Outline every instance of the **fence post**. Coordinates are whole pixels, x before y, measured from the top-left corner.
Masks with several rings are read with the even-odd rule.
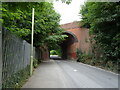
[[[2,27],[2,22],[0,20],[0,90],[2,89],[2,28],[1,25]],[[2,2],[0,2],[0,8],[2,8]],[[0,11],[0,18],[2,14],[2,11]]]

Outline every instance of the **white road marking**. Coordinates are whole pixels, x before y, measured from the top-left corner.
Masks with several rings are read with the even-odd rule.
[[[74,69],[73,71],[77,72],[79,70]]]

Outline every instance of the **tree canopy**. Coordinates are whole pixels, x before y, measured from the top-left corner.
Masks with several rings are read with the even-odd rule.
[[[120,30],[118,30],[120,27],[120,2],[86,2],[85,5],[83,5],[81,10],[80,13],[82,16],[82,26],[90,29],[90,31],[91,35],[95,38],[93,38],[98,46],[100,46],[104,53],[103,54],[105,60],[111,60],[116,63],[116,61],[120,60]]]
[[[2,28],[5,29],[9,30],[17,35],[21,37],[29,42],[31,41],[31,35],[32,13],[32,8],[35,8],[35,20],[34,37],[34,46],[42,46],[46,44],[50,44],[47,46],[50,46],[54,44],[54,43],[58,43],[63,40],[65,39],[63,38],[67,36],[66,35],[62,35],[63,30],[60,27],[59,23],[60,19],[60,15],[54,11],[53,4],[48,2],[3,2],[2,5],[2,21],[3,25]]]

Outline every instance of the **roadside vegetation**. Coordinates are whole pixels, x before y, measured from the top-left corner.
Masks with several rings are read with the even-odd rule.
[[[66,37],[66,35],[62,35],[63,31],[63,29],[61,29],[59,23],[60,19],[60,15],[54,11],[53,4],[48,2],[8,2],[4,3],[6,2],[2,3],[2,21],[3,25],[2,28],[3,30],[6,29],[12,32],[22,38],[30,43],[31,41],[31,30],[32,8],[35,8],[35,20],[34,37],[34,46],[39,47],[37,46],[41,46],[41,47],[46,45],[47,46],[52,47],[54,43],[54,46]]]
[[[98,2],[100,3],[94,2],[86,2],[84,6],[83,4],[80,14],[82,15],[82,19],[81,24],[82,22],[82,27],[89,28],[90,30],[90,39],[92,51],[92,53],[87,54],[83,52],[80,51],[82,50],[77,50],[77,57],[80,62],[100,67],[109,70],[116,72],[119,70],[118,65],[120,61],[120,30],[118,30],[120,27],[120,3],[118,2],[111,2],[113,3],[107,2]],[[56,12],[55,11],[53,7],[53,4],[48,2],[3,2],[2,5],[2,19],[0,19],[0,22],[2,22],[2,30],[7,30],[16,35],[20,37],[30,43],[31,41],[32,12],[32,8],[35,8],[35,18],[34,39],[34,47],[42,47],[40,48],[48,47],[49,51],[51,51],[51,55],[57,55],[61,56],[61,50],[57,48],[59,48],[59,44],[64,40],[67,35],[63,35],[61,34],[65,31],[60,27],[59,23],[60,21],[60,15]],[[20,88],[28,78],[29,76],[29,66],[25,68],[23,69],[25,70],[21,70],[12,76],[10,76],[8,80],[4,83],[3,84],[3,88]],[[38,67],[40,61],[34,59],[33,66],[34,64],[34,68]],[[70,0],[61,0],[64,2],[68,4],[72,1]]]
[[[92,52],[93,53],[89,54],[82,53],[79,49],[78,54],[78,61],[89,64],[101,67],[118,73],[119,68],[118,65],[120,61],[120,30],[118,30],[120,27],[120,2],[86,2],[84,6],[83,4],[81,11],[80,9],[80,13],[82,16],[82,22],[81,20],[82,27],[89,28],[90,32],[90,40],[92,51]]]
[[[50,55],[55,55],[62,56],[62,52],[60,48],[59,48],[55,50],[52,50],[50,51]]]
[[[65,30],[61,29],[59,24],[60,20],[60,15],[54,11],[53,4],[48,2],[3,2],[2,5],[2,19],[0,19],[0,20],[2,23],[2,30],[7,30],[21,38],[25,40],[29,43],[31,43],[31,38],[32,14],[32,8],[36,9],[35,10],[35,18],[34,35],[34,47],[39,47],[43,48],[46,47],[50,49],[51,51],[51,49],[56,47],[57,49],[58,44],[66,37],[67,37],[66,35],[62,35],[62,34],[64,31]],[[13,75],[9,77],[8,82],[7,80],[4,84],[3,82],[3,88],[17,88],[21,87],[26,80],[29,76],[29,69],[27,66],[25,69],[17,72]],[[35,69],[39,64],[41,62],[35,59],[34,60],[33,65]]]

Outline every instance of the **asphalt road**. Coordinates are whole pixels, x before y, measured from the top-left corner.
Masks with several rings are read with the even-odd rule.
[[[41,63],[39,67],[35,70],[33,75],[23,87],[24,88],[118,88],[118,75],[101,69],[91,66],[87,65],[78,62],[67,60],[69,61],[59,60],[48,60],[50,61],[45,61]]]

